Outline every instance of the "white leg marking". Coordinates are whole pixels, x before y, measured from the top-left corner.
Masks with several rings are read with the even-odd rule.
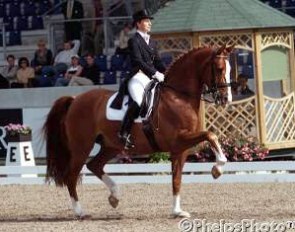
[[[178,195],[175,196],[174,194],[173,199],[173,209],[172,213],[174,216],[181,217],[190,217],[190,214],[187,212],[182,210],[180,206],[180,196]]]
[[[109,189],[111,193],[115,198],[119,199],[119,189],[115,182],[106,174],[104,174],[101,179],[102,179],[102,180]]]
[[[75,201],[75,199],[71,197],[72,206],[77,216],[81,217],[85,215],[84,214],[83,212],[80,204],[79,201]]]
[[[217,165],[224,165],[227,161],[227,159],[224,154],[219,143],[217,143],[217,152],[214,148],[214,151],[216,158]]]

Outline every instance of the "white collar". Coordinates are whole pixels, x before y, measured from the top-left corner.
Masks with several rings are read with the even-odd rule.
[[[145,33],[139,30],[137,30],[137,31],[146,42],[148,45],[149,43],[150,35],[147,33]]]

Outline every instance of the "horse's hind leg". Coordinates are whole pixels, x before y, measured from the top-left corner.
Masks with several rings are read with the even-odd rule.
[[[87,163],[87,168],[95,174],[98,178],[102,180],[109,189],[111,193],[109,197],[109,202],[114,209],[118,206],[119,198],[119,191],[118,187],[114,181],[105,173],[103,169],[106,163],[120,153],[120,151],[116,149],[103,147],[99,154],[96,155],[92,160]]]
[[[83,218],[85,217],[85,215],[83,211],[79,202],[76,187],[77,187],[77,183],[81,169],[82,169],[84,163],[80,164],[82,165],[76,165],[73,167],[71,167],[69,174],[70,177],[67,183],[67,186],[68,190],[71,200],[73,209],[75,213],[78,217]]]

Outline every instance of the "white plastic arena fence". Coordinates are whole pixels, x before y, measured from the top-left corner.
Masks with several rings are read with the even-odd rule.
[[[237,162],[227,163],[224,167],[224,173],[219,179],[214,180],[211,175],[211,169],[214,163],[186,163],[183,172],[183,183],[235,183],[290,182],[295,182],[295,161],[264,161],[262,162]],[[129,183],[171,183],[171,163],[163,164],[109,164],[105,166],[105,171],[118,183],[124,184]],[[20,167],[10,166],[0,166],[0,185],[9,184],[44,184],[45,180],[46,166],[24,166]],[[102,183],[98,178],[93,175],[85,166],[82,171],[82,183],[93,184]],[[37,174],[37,177],[21,177],[25,174]]]

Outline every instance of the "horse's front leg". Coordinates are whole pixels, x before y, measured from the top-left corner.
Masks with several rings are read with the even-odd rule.
[[[187,212],[182,210],[180,206],[180,190],[181,186],[182,170],[188,154],[187,152],[182,152],[184,153],[171,153],[172,164],[173,192],[173,206],[172,215],[175,217],[190,217],[190,214]]]
[[[207,134],[207,140],[209,141],[213,151],[216,157],[216,165],[214,165],[211,171],[211,173],[214,179],[216,179],[221,176],[223,172],[222,168],[223,166],[227,161],[227,159],[223,152],[221,148],[221,146],[218,140],[218,138],[214,133],[207,131],[208,132],[203,132]]]
[[[183,144],[184,144],[188,147],[189,147],[204,141],[208,141],[210,144],[215,155],[216,159],[216,165],[214,165],[211,172],[212,176],[216,179],[222,175],[222,167],[227,161],[227,159],[222,151],[220,143],[218,141],[218,137],[213,133],[209,131],[202,131],[204,132],[200,132],[196,135],[185,134],[183,137]]]

